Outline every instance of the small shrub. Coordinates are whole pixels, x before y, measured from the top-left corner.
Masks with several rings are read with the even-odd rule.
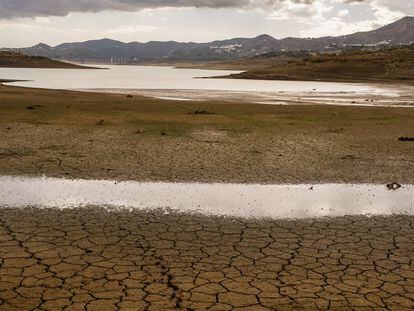
[[[208,115],[215,114],[206,110],[196,110],[191,112],[190,111],[189,115]]]

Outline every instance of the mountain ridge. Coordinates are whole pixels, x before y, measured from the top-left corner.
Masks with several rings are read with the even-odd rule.
[[[414,43],[414,17],[408,16],[395,22],[371,31],[363,31],[341,36],[328,36],[316,38],[299,38],[289,37],[281,39],[277,39],[267,34],[263,34],[253,38],[236,38],[203,43],[170,41],[149,41],[144,43],[136,41],[126,43],[108,38],[76,42],[65,43],[52,47],[43,42],[28,48],[8,49],[33,56],[43,56],[56,59],[62,59],[76,61],[113,61],[121,63],[150,60],[192,60],[196,61],[221,60],[251,57],[273,52],[300,51],[313,51],[317,52],[341,50],[356,47],[368,47],[406,45]]]

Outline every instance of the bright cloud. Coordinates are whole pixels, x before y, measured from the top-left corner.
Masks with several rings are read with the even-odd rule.
[[[394,21],[406,15],[414,15],[414,0],[173,0],[0,0],[0,47],[15,47],[32,45],[41,41],[53,45],[69,41],[80,41],[105,37],[126,41],[172,40],[201,42],[236,37],[250,37],[266,33],[278,38],[292,36],[312,37],[347,34],[358,31],[367,31]]]

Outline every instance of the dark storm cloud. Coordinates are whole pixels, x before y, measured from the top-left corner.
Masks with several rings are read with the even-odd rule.
[[[107,10],[132,11],[148,8],[169,7],[207,7],[214,8],[237,7],[245,6],[249,4],[249,0],[170,0],[0,0],[0,18],[26,17],[47,16],[64,16],[72,12],[97,12]]]
[[[277,3],[289,2],[304,3],[310,4],[314,0],[0,0],[0,18],[5,19],[9,18],[47,16],[64,16],[72,12],[98,12],[107,10],[128,11],[134,11],[147,8],[174,7],[218,8],[235,8],[258,7],[271,7]]]

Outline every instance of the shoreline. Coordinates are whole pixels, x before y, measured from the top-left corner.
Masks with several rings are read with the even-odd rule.
[[[75,83],[70,84],[73,91],[81,92],[116,93],[130,95],[139,95],[168,100],[195,101],[217,101],[240,102],[251,104],[262,104],[277,105],[281,104],[296,105],[312,105],[325,104],[341,106],[347,105],[352,106],[385,106],[414,107],[414,85],[401,85],[382,83],[364,83],[312,81],[279,81],[275,84],[269,83],[261,83],[262,80],[256,80],[257,84],[251,84],[247,79],[237,84],[231,83],[225,84],[222,90],[214,90],[214,81],[200,86],[196,83],[193,85],[194,89],[185,89],[189,84],[178,83],[175,89],[148,89],[148,84],[138,84],[138,89],[128,88],[83,88],[83,84]],[[42,85],[51,89],[44,88],[44,90],[63,90],[64,84],[44,83],[31,82],[26,86],[22,83],[15,83],[23,80],[3,79],[0,83],[18,87],[28,87],[36,89],[36,85]]]
[[[356,94],[352,92],[321,92],[313,91],[301,92],[285,91],[281,92],[263,91],[229,91],[211,90],[149,89],[75,89],[72,91],[83,92],[93,92],[103,94],[137,95],[156,99],[176,101],[198,101],[202,102],[215,101],[223,101],[231,103],[238,103],[266,105],[322,105],[364,107],[385,107],[408,108],[414,108],[414,97],[407,87],[402,86],[396,89],[402,90],[400,95],[388,94],[390,95],[376,94]]]
[[[7,83],[22,82],[24,82],[28,80],[24,80],[8,79],[0,79],[0,84]]]
[[[414,80],[383,79],[379,79],[371,78],[372,79],[356,77],[346,78],[321,78],[317,79],[307,78],[306,76],[302,76],[299,78],[284,76],[268,78],[254,75],[249,76],[249,69],[238,74],[233,74],[221,76],[209,77],[201,77],[204,78],[227,79],[244,80],[249,80],[272,81],[287,81],[298,82],[302,81],[311,82],[319,82],[342,83],[355,83],[368,84],[393,85],[414,86]]]
[[[406,85],[396,87],[389,89],[388,93],[381,94],[371,93],[361,94],[351,91],[321,92],[316,90],[296,92],[297,91],[245,91],[190,89],[141,89],[119,88],[52,89],[9,84],[16,82],[24,82],[29,80],[0,80],[0,85],[15,88],[38,90],[54,92],[59,92],[93,93],[105,95],[117,95],[138,96],[168,101],[187,101],[208,102],[212,101],[216,102],[239,103],[254,105],[306,105],[310,106],[315,105],[319,105],[361,107],[379,107],[414,108],[414,94],[413,96],[414,87]],[[378,84],[372,84],[362,83],[360,84],[375,87],[384,85]]]

